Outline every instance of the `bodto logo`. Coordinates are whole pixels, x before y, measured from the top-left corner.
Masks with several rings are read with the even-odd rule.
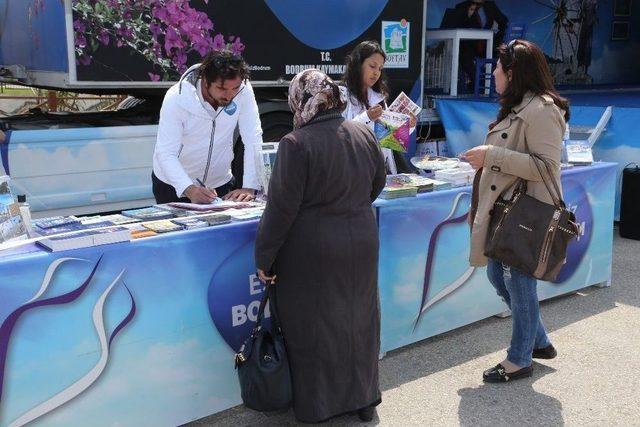
[[[409,44],[410,24],[405,18],[400,21],[382,21],[382,31],[381,36],[383,49],[387,57],[385,64],[386,68],[409,68]]]
[[[215,270],[210,281],[207,298],[210,316],[220,335],[234,351],[238,350],[254,328],[260,303],[264,295],[264,286],[257,278],[255,274],[254,251],[254,243],[251,239],[232,252]],[[269,317],[270,315],[268,304],[265,308],[265,319],[262,323],[263,327],[270,327]]]

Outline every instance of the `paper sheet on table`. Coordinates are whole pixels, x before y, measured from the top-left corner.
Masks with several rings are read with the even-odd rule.
[[[188,210],[197,211],[210,211],[223,210],[233,208],[239,209],[251,207],[258,206],[259,204],[252,202],[239,202],[224,200],[218,198],[213,202],[209,204],[203,204],[187,203],[179,202],[169,203],[170,206]]]

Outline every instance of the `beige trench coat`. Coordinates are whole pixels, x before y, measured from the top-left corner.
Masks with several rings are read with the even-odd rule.
[[[472,206],[471,212],[475,211],[475,216],[470,215],[471,229],[471,239],[470,262],[471,266],[482,266],[487,264],[488,260],[484,253],[485,242],[487,237],[490,219],[490,212],[497,198],[503,194],[509,198],[518,177],[526,179],[528,186],[527,194],[547,203],[553,202],[533,161],[527,153],[525,146],[525,139],[531,153],[537,153],[549,163],[553,173],[553,178],[560,188],[560,168],[562,141],[566,126],[563,111],[555,105],[552,98],[546,95],[537,96],[527,92],[520,104],[514,108],[510,114],[489,131],[485,139],[485,144],[490,146],[486,153],[485,160],[481,175],[474,183],[474,192],[477,196],[477,205]]]

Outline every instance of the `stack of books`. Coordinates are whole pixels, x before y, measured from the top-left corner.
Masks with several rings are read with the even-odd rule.
[[[85,217],[79,217],[80,222],[85,225],[103,222],[107,222],[107,221],[116,225],[123,225],[127,224],[140,222],[141,220],[136,218],[130,217],[120,214],[112,214],[110,215],[100,215]]]
[[[117,225],[109,221],[102,221],[98,222],[96,221],[85,224],[79,221],[77,222],[71,222],[58,226],[54,226],[43,228],[39,227],[34,230],[37,235],[44,236],[50,236],[81,231],[86,231],[95,229],[111,227]]]
[[[81,221],[77,217],[73,216],[57,216],[53,217],[45,218],[33,221],[33,225],[42,230],[75,224],[81,224]]]
[[[165,233],[182,230],[184,228],[180,225],[176,224],[170,220],[161,220],[142,224],[146,228],[156,233]]]
[[[66,233],[59,235],[51,235],[37,241],[38,244],[49,250],[54,252],[58,251],[75,249],[129,241],[131,237],[129,229],[122,227],[113,227],[104,229],[88,229],[70,233]]]
[[[186,209],[171,206],[170,204],[160,204],[158,205],[154,205],[156,208],[167,211],[171,213],[176,217],[184,217],[189,216],[194,214],[194,212]]]
[[[157,233],[147,228],[143,225],[139,223],[133,223],[135,224],[130,224],[126,227],[130,230],[131,235],[131,239],[136,239],[154,236],[158,234]]]
[[[182,229],[187,230],[202,228],[208,227],[209,223],[200,219],[196,217],[190,217],[186,218],[180,218],[171,220],[173,223],[182,227]]]
[[[225,213],[229,215],[232,221],[248,221],[258,219],[262,216],[264,209],[263,207],[253,207],[255,208],[235,209],[228,209]]]
[[[174,218],[176,216],[174,214],[164,209],[161,209],[157,207],[148,207],[144,208],[122,211],[122,215],[140,220],[141,221],[150,221],[166,219]]]
[[[431,192],[434,188],[434,180],[429,178],[414,174],[397,174],[395,175],[388,175],[386,182],[388,186],[404,186],[402,185],[416,186],[418,190],[416,191],[419,193]]]
[[[205,221],[211,226],[225,224],[231,222],[231,215],[216,213],[218,214],[213,214],[201,216],[198,217],[198,219]]]
[[[442,181],[450,183],[453,187],[472,185],[476,171],[466,163],[461,162],[458,167],[445,169],[436,171],[434,175],[436,179]]]
[[[383,199],[393,199],[407,197],[415,197],[418,192],[418,186],[404,185],[400,186],[396,185],[384,187],[379,197]]]

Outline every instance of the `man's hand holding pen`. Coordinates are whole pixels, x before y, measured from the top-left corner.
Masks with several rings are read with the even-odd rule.
[[[200,186],[191,185],[184,191],[184,195],[189,198],[192,203],[204,204],[208,204],[213,202],[217,197],[217,192],[213,189],[207,188],[204,184],[200,179],[196,179]]]

